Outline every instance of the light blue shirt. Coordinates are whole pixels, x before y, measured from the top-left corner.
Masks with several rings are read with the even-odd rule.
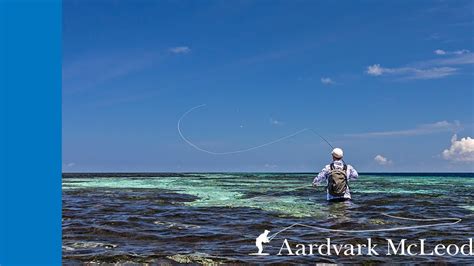
[[[326,185],[328,183],[327,182],[330,170],[330,165],[326,165],[318,175],[318,176],[314,178],[313,183],[315,185],[320,185],[321,182],[326,181]],[[347,173],[348,180],[354,180],[358,178],[358,174],[356,170],[350,165],[347,165],[347,170],[346,175]],[[351,196],[349,186],[346,190],[344,195],[340,197],[336,197],[331,195],[327,192],[327,200],[336,199],[342,198],[351,199]],[[336,168],[342,169],[344,164],[342,160],[336,160],[334,161],[333,161],[335,169]]]

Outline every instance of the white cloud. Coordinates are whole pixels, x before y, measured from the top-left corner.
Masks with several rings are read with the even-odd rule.
[[[379,137],[402,136],[407,136],[424,135],[441,132],[458,131],[461,127],[460,121],[447,122],[449,121],[440,121],[435,123],[427,124],[423,124],[411,129],[400,130],[388,131],[383,131],[362,133],[352,134],[346,134],[346,136],[355,137]]]
[[[270,124],[277,126],[281,126],[285,123],[284,122],[271,118],[270,119]]]
[[[325,85],[329,85],[334,84],[333,80],[331,78],[327,77],[322,77],[321,79],[321,83]]]
[[[75,163],[71,162],[72,163],[69,163],[65,165],[67,169],[68,168],[75,166]]]
[[[452,67],[443,67],[421,68],[410,67],[390,68],[385,68],[380,66],[380,64],[376,64],[367,67],[366,73],[373,76],[390,75],[394,75],[400,77],[404,79],[433,79],[445,77],[456,73],[457,69]]]
[[[412,69],[408,69],[407,73],[411,73],[405,78],[410,79],[435,79],[444,77],[452,75],[456,73],[457,69],[456,68],[448,67],[434,67],[436,68],[424,69],[418,69],[414,68]]]
[[[371,66],[368,66],[367,69],[367,74],[375,76],[379,76],[383,74],[384,70],[380,65],[381,64],[375,64]]]
[[[468,52],[464,53],[461,51],[457,51],[457,53],[451,56],[444,57],[432,60],[430,60],[418,63],[419,66],[446,66],[463,65],[474,64],[474,53]]]
[[[470,137],[462,138],[459,140],[457,140],[457,136],[458,135],[454,134],[451,140],[451,145],[449,149],[445,149],[442,153],[443,158],[455,162],[474,162],[474,139]]]
[[[375,162],[379,164],[380,165],[388,165],[392,163],[392,161],[381,155],[376,155],[374,158]]]
[[[451,51],[447,51],[438,49],[433,52],[444,57],[440,58],[413,63],[405,66],[389,68],[383,67],[379,64],[371,65],[367,67],[366,72],[368,75],[375,76],[383,76],[381,75],[394,76],[403,79],[435,79],[442,78],[456,74],[459,69],[452,66],[458,66],[470,64],[474,64],[474,54],[466,49]]]
[[[173,47],[169,49],[169,51],[175,54],[186,54],[190,52],[192,50],[189,47],[185,46],[180,46],[176,47]]]
[[[438,49],[434,51],[435,54],[440,55],[461,55],[470,53],[470,50],[465,49],[452,51],[447,51],[439,49]]]
[[[470,53],[470,51],[466,49],[461,49],[463,50],[458,50],[453,52],[453,54],[461,55],[462,54]]]

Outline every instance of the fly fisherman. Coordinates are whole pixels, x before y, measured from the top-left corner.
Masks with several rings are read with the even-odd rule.
[[[327,181],[327,200],[336,202],[350,200],[351,198],[350,190],[348,185],[348,181],[352,179],[357,179],[358,175],[357,171],[350,165],[346,165],[342,159],[343,157],[343,150],[339,148],[335,148],[332,152],[332,156],[333,162],[330,164],[325,166],[312,183],[314,187],[318,186],[322,181]]]

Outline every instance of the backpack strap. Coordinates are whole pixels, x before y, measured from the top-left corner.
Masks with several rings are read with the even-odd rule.
[[[335,169],[334,164],[335,163],[331,163],[330,166],[330,170],[331,172]],[[329,184],[329,179],[326,186],[326,190],[328,190]]]
[[[349,177],[349,174],[348,176],[347,171],[348,167],[347,164],[343,163],[343,169],[345,173],[346,179],[345,177],[347,189],[351,190],[350,189],[349,184],[349,179],[348,181]]]

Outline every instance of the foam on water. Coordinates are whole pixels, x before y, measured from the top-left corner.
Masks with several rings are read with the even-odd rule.
[[[474,212],[474,206],[461,205],[460,207],[464,208],[473,212]]]

